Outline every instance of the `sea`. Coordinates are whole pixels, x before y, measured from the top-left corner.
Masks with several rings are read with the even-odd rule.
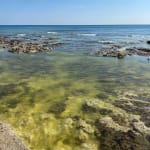
[[[64,43],[59,46],[53,47],[53,51],[44,52],[32,54],[19,54],[7,52],[8,49],[0,48],[0,121],[4,121],[10,124],[14,128],[17,133],[31,149],[40,150],[98,150],[103,140],[101,140],[94,134],[100,131],[95,124],[96,120],[110,116],[109,112],[115,113],[121,113],[136,115],[141,115],[136,112],[129,112],[123,108],[115,105],[114,101],[118,100],[126,94],[131,95],[138,95],[142,93],[146,94],[150,93],[150,64],[148,60],[148,56],[139,56],[135,55],[126,57],[122,59],[107,57],[99,57],[94,54],[104,47],[120,46],[120,49],[139,47],[150,48],[150,45],[146,43],[150,38],[150,25],[35,25],[0,25],[0,37],[3,36],[11,38],[24,39],[37,42],[41,40],[48,39],[57,42]],[[104,114],[99,111],[100,108],[107,111]],[[147,103],[147,109],[150,109],[150,100]],[[138,105],[133,108],[139,107],[143,105]],[[94,103],[90,103],[92,99]]]

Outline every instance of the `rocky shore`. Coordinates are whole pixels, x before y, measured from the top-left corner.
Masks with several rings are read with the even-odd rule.
[[[92,99],[86,99],[84,103],[81,105],[81,109],[82,113],[86,116],[87,114],[88,120],[80,116],[76,116],[70,115],[70,117],[62,119],[62,123],[61,126],[63,130],[63,134],[67,134],[71,139],[64,139],[70,144],[72,138],[75,142],[80,148],[78,149],[87,150],[150,150],[150,121],[149,117],[150,109],[150,104],[149,100],[150,95],[146,93],[142,94],[136,94],[128,92],[125,92],[118,96],[118,99],[111,103],[109,103],[100,99],[90,98]],[[62,114],[66,111],[61,109],[60,114]]]
[[[22,141],[15,133],[10,127],[8,124],[1,122],[0,123],[0,150],[29,150],[24,144]]]
[[[96,56],[107,57],[111,57],[124,58],[126,56],[136,55],[143,56],[150,56],[150,49],[148,48],[138,47],[134,47],[123,49],[119,48],[115,46],[111,46],[113,47],[103,48],[102,48],[96,52]]]
[[[58,42],[54,42],[50,40],[52,39],[47,39],[40,41],[37,40],[36,42],[31,40],[32,41],[27,41],[26,39],[22,39],[14,38],[12,39],[8,37],[0,37],[0,47],[1,47],[8,50],[9,52],[16,53],[34,53],[46,51],[52,51],[52,50],[54,46],[58,46],[64,43]]]

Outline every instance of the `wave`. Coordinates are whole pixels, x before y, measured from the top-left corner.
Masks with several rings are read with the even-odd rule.
[[[146,38],[146,35],[136,35],[132,34],[134,35],[129,35],[129,37],[136,38],[143,38],[141,39]]]
[[[101,40],[103,41],[98,41],[98,43],[103,44],[115,44],[117,42],[111,41],[107,41]]]
[[[57,34],[57,32],[47,32],[47,34]]]
[[[26,36],[26,34],[17,34],[18,37],[22,37]]]
[[[98,34],[94,34],[90,33],[92,34],[77,34],[80,36],[96,36]]]

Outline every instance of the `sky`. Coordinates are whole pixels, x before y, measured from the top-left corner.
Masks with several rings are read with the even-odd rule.
[[[0,25],[87,25],[116,24],[150,24],[150,0],[0,0]]]

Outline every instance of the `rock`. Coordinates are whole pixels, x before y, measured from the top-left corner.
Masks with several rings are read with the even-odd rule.
[[[124,50],[122,51],[118,51],[117,57],[120,59],[125,57],[127,54],[128,53]]]
[[[150,56],[150,50],[149,48],[137,47],[126,48],[126,50],[119,50],[121,49],[114,46],[110,47],[103,47],[95,53],[97,55],[95,56],[110,57],[116,57],[120,58],[118,59],[123,58],[128,55],[130,56],[133,55],[146,56]]]
[[[93,134],[94,132],[94,128],[89,124],[85,121],[81,119],[80,118],[77,126],[77,128],[78,128],[89,134]]]
[[[147,41],[147,44],[150,44],[150,41]]]
[[[119,108],[114,107],[114,106],[109,103],[102,101],[98,99],[88,99],[90,100],[86,100],[86,101],[82,106],[82,111],[92,113],[98,113],[102,115],[108,115],[113,113],[124,113],[121,111],[122,112],[118,112],[120,111]]]
[[[110,117],[108,117],[101,120],[100,120],[96,123],[100,133],[101,133],[101,136],[99,138],[101,144],[100,145],[101,149],[106,150],[149,150],[150,144],[147,139],[145,135],[142,133],[135,133],[137,132],[131,129],[125,130],[122,128],[118,128],[118,125],[116,126]]]
[[[98,150],[98,149],[97,145],[89,143],[83,143],[81,146],[82,150]]]
[[[26,147],[23,142],[22,139],[20,139],[10,127],[6,123],[0,122],[0,150],[28,150],[30,149]]]
[[[134,55],[145,56],[149,56],[150,54],[150,49],[148,48],[138,47],[134,47],[132,48],[127,48],[126,50],[130,55]]]
[[[32,41],[33,42],[29,41],[25,41],[28,39],[24,40],[26,39],[11,39],[7,38],[7,39],[4,37],[0,37],[0,46],[6,49],[8,49],[9,52],[16,53],[36,53],[46,51],[51,51],[53,46],[58,46],[64,43],[56,42],[50,43],[43,40],[44,41],[36,41],[40,43],[36,43]]]

